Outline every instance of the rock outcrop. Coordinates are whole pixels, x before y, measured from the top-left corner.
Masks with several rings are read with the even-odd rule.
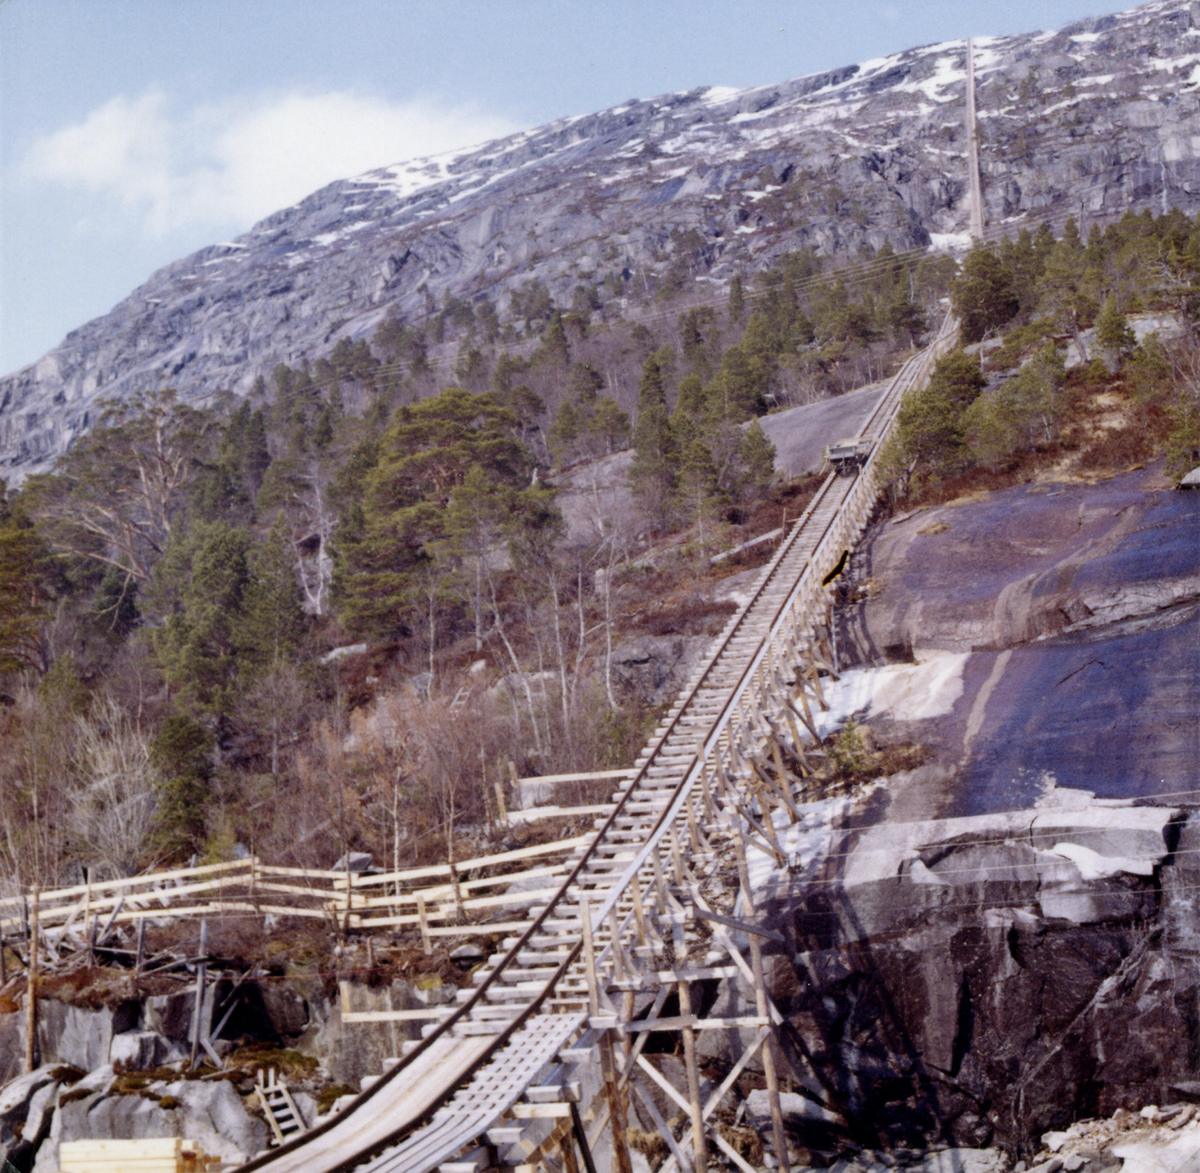
[[[945,775],[894,788],[892,804],[908,803],[910,817],[961,815],[1031,806],[1049,783],[1120,799],[1192,792],[1200,781],[1200,702],[1194,682],[1200,677],[1200,503],[1194,494],[1173,491],[1157,465],[1095,485],[1049,483],[1024,486],[886,521],[869,532],[855,563],[851,593],[867,597],[840,610],[839,645],[844,663],[891,666],[850,672],[832,690],[835,711],[869,716],[878,737],[919,741],[933,749]]]
[[[966,231],[965,41],[911,50],[816,76],[744,91],[699,88],[561,121],[457,154],[402,163],[332,184],[229,242],[217,244],[162,269],[108,314],[75,330],[42,360],[0,380],[0,469],[10,481],[45,467],[96,419],[99,401],[171,384],[191,403],[209,402],[220,391],[244,394],[277,363],[316,359],[341,339],[367,337],[389,311],[419,322],[447,296],[490,302],[503,318],[520,319],[519,298],[529,282],[539,281],[561,307],[570,305],[576,290],[608,285],[615,310],[634,276],[644,293],[665,279],[706,284],[717,300],[734,272],[749,272],[806,244],[829,256],[889,242],[900,250],[946,241]],[[1117,217],[1128,209],[1200,211],[1200,88],[1194,59],[1200,40],[1200,8],[1190,0],[1159,0],[1123,15],[1086,20],[1057,32],[976,41],[984,200],[988,221]]]
[[[766,944],[768,985],[786,1020],[783,1043],[796,1072],[808,1075],[807,1108],[790,1125],[800,1140],[828,1149],[831,1134],[873,1148],[1000,1145],[1012,1153],[1032,1156],[1043,1133],[1079,1119],[1178,1099],[1171,1086],[1191,1079],[1200,1036],[1195,1007],[1200,991],[1200,936],[1194,922],[1194,891],[1200,872],[1200,815],[1182,808],[1099,801],[1079,793],[1052,792],[1038,808],[967,818],[905,823],[878,817],[879,790],[863,796],[808,804],[799,823],[779,827],[789,866],[783,871],[752,857],[756,904],[787,944]],[[741,987],[715,991],[723,1012],[751,1013],[753,994]],[[743,1039],[706,1038],[708,1050],[739,1052]]]
[[[81,1139],[129,1139],[178,1136],[199,1142],[206,1153],[239,1163],[267,1145],[266,1125],[248,1100],[253,1078],[236,1046],[256,1043],[287,1051],[311,1068],[311,1090],[337,1085],[357,1091],[364,1077],[379,1074],[389,1057],[400,1054],[405,1041],[418,1035],[420,1022],[343,1024],[340,992],[332,995],[322,980],[298,977],[244,982],[239,988],[222,1037],[214,1042],[219,1055],[235,1057],[230,1072],[237,1086],[223,1078],[195,1078],[188,1074],[195,997],[192,990],[121,1000],[92,1009],[44,997],[38,1004],[38,1046],[42,1065],[29,1075],[21,1075],[23,1011],[0,1014],[0,1159],[38,1170],[56,1170],[59,1142]],[[355,1010],[411,1009],[453,1001],[457,987],[428,974],[424,979],[349,983],[346,994]],[[209,994],[225,1006],[231,983],[220,978],[209,985]],[[304,1082],[292,1089],[313,1122],[315,1103],[303,1091]]]
[[[1177,1102],[1192,1084],[1200,1040],[1200,934],[1194,917],[1200,852],[1200,505],[1150,466],[1101,483],[1028,485],[879,522],[868,534],[855,560],[837,630],[841,660],[859,664],[825,686],[827,730],[853,715],[867,722],[877,745],[921,743],[929,756],[922,766],[803,807],[799,821],[775,820],[789,860],[782,870],[764,856],[751,860],[757,910],[787,941],[766,943],[771,992],[786,1017],[785,1046],[813,1102],[845,1123],[811,1112],[806,1127],[827,1140],[830,1130],[865,1146],[996,1145],[1031,1158],[1043,1133],[1082,1119]],[[715,1014],[750,1013],[750,991],[729,985],[709,991]],[[747,1040],[705,1032],[710,1053],[733,1056]]]

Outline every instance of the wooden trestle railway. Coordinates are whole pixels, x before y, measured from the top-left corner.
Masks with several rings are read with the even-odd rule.
[[[773,1027],[780,1020],[765,991],[759,939],[748,880],[745,845],[782,858],[772,815],[795,805],[791,790],[807,773],[806,749],[817,739],[813,708],[822,704],[821,675],[837,674],[827,641],[827,578],[866,525],[879,493],[874,464],[904,395],[925,381],[935,359],[949,347],[954,328],[949,318],[933,344],[902,367],[860,429],[872,453],[856,476],[829,475],[760,578],[751,598],[734,616],[638,758],[635,771],[582,846],[556,896],[529,913],[528,927],[485,963],[463,1001],[340,1114],[311,1132],[241,1167],[273,1173],[320,1173],[356,1169],[378,1173],[472,1173],[500,1166],[530,1173],[547,1157],[574,1173],[580,1158],[591,1173],[598,1145],[616,1173],[630,1173],[624,1126],[630,1095],[637,1095],[670,1148],[669,1169],[701,1173],[710,1143],[741,1169],[751,1168],[708,1121],[745,1065],[760,1053],[772,1108],[773,1146],[781,1169],[788,1167],[780,1108]],[[751,1043],[717,1091],[702,1102],[694,1045],[697,1029],[737,1029]],[[735,1019],[704,1019],[692,1015],[690,983],[718,977],[743,978],[755,992],[756,1015]],[[641,1054],[651,1031],[682,1031],[689,1096],[671,1088]],[[678,1140],[639,1081],[654,1079],[691,1125]],[[666,1018],[661,1011],[674,993],[679,1013]]]

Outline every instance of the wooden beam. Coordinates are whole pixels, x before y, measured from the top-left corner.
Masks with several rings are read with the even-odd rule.
[[[776,1152],[777,1166],[781,1173],[789,1173],[789,1159],[783,1123],[778,1081],[775,1063],[774,1042],[772,1037],[766,1041],[762,1051],[764,1075],[767,1086],[773,1133],[773,1146]],[[757,936],[751,935],[749,939],[757,1010],[759,1015],[766,1017],[768,1010],[768,1002],[762,960],[761,946]],[[744,906],[752,913],[754,908],[753,897],[744,847],[739,834],[734,843]]]
[[[411,1009],[367,1011],[345,1011],[340,1015],[342,1023],[362,1023],[433,1020],[446,1016],[456,1008],[451,1004]]]
[[[36,1024],[37,1020],[38,944],[39,928],[39,889],[34,885],[31,894],[30,933],[28,952],[28,964],[24,1048],[24,1072],[29,1075],[35,1069],[37,1054]]]
[[[693,912],[699,917],[745,933],[769,939],[787,945],[787,939],[783,934],[759,925],[718,914],[707,908],[696,906]]]
[[[567,1102],[531,1104],[533,1103],[518,1102],[512,1105],[509,1110],[514,1119],[560,1119],[569,1118],[571,1105]]]
[[[685,1067],[688,1086],[689,1112],[692,1124],[694,1164],[696,1173],[707,1173],[707,1152],[699,1086],[699,1077],[695,1046],[695,1021],[693,1017],[689,983],[682,981],[677,986],[681,1015],[685,1024],[682,1029],[683,1036]]]
[[[679,1146],[670,1128],[659,1112],[652,1099],[638,1083],[633,1083],[633,1088],[663,1138],[683,1173],[692,1173],[691,1163]],[[672,1099],[679,1099],[673,1088],[667,1083]],[[689,1110],[684,1102],[684,1111]],[[639,1058],[639,1065],[643,1062]]]
[[[685,1015],[648,1018],[623,1024],[620,1029],[623,1034],[659,1031],[664,1032],[696,1030],[723,1030],[756,1027],[769,1024],[769,1020],[758,1015],[729,1017],[722,1018],[699,1017],[689,1013]]]

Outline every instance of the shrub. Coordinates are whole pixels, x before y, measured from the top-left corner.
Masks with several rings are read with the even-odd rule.
[[[827,750],[829,763],[838,777],[856,776],[868,773],[873,765],[873,758],[855,721],[851,718],[847,722]]]

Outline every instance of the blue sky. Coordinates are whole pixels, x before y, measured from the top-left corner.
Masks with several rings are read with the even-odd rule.
[[[1047,29],[1131,5],[1100,0],[696,0],[0,0],[0,375],[39,358],[75,327],[108,310],[159,267],[210,243],[228,238],[333,179],[637,98],[704,85],[749,86],[773,83],[928,43],[956,38]]]

